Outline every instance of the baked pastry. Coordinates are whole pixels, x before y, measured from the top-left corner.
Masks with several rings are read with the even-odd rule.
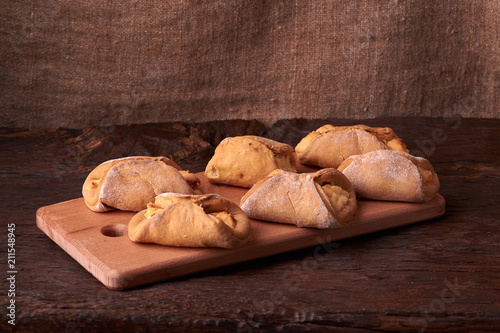
[[[338,170],[342,171],[352,183],[358,197],[379,200],[414,202],[424,202],[433,198],[438,192],[440,185],[438,178],[430,162],[424,158],[413,156],[405,152],[385,150],[378,150],[359,155],[355,155],[348,158],[339,166]]]
[[[148,209],[142,211],[133,216],[129,223],[128,229],[129,237],[134,242],[154,243],[171,246],[194,247],[210,247],[235,248],[244,245],[248,240],[251,234],[251,226],[248,218],[236,203],[216,194],[194,195],[185,195],[173,193],[164,193],[156,196],[154,203],[148,204]]]
[[[394,132],[391,128],[371,127],[365,125],[343,126],[335,126],[327,124],[310,133],[299,142],[295,148],[298,160],[303,164],[317,166],[324,168],[332,167],[336,168],[347,158],[352,155],[362,154],[373,150],[384,149],[408,152],[404,143]]]
[[[323,229],[340,228],[353,219],[357,208],[356,196],[353,188],[348,179],[340,172],[332,168],[326,168],[313,173],[293,173],[280,170],[273,171],[265,178],[256,183],[242,198],[240,204],[243,211],[251,218],[275,222],[293,224],[299,227],[309,227]]]
[[[82,192],[86,204],[92,211],[101,212],[116,209],[127,211],[139,211],[146,208],[147,204],[154,199],[156,195],[165,192],[175,192],[187,194],[193,194],[199,187],[199,181],[196,176],[182,170],[176,163],[165,157],[133,156],[106,161],[93,169],[87,177],[83,185]],[[186,176],[195,189],[191,188],[189,183],[185,180]]]
[[[228,137],[221,141],[217,147],[212,158],[206,166],[205,174],[209,182],[214,183],[219,183],[249,188],[272,171],[276,169],[281,169],[292,172],[296,172],[294,153],[293,147],[261,136],[246,136]]]
[[[194,174],[190,173],[189,170],[185,170],[179,169],[178,171],[191,188],[193,190],[193,194],[203,194],[203,191],[201,187],[201,182],[199,178]]]

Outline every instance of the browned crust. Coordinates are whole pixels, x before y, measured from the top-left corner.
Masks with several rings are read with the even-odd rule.
[[[357,208],[356,195],[351,184],[345,175],[333,168],[326,168],[313,173],[296,174],[277,169],[255,184],[241,199],[240,206],[250,217],[272,222],[285,223],[308,227],[326,229],[342,227],[354,218]],[[321,186],[327,183],[339,186],[349,193],[349,199],[341,212],[335,211]],[[302,198],[303,202],[299,202],[300,209],[286,207],[282,207],[277,203],[269,203],[267,199],[285,197],[299,192],[303,194]],[[319,201],[323,203],[324,209],[309,203]],[[293,181],[283,181],[285,177]],[[289,184],[297,184],[298,187]],[[265,202],[266,208],[262,207]]]
[[[440,184],[439,179],[431,163],[426,159],[421,157],[417,157],[405,152],[396,152],[412,161],[417,167],[420,173],[422,181],[422,189],[424,193],[425,197],[425,202],[431,199],[439,192]]]
[[[425,202],[430,200],[437,194],[440,187],[440,182],[430,162],[424,158],[414,156],[408,153],[400,151],[387,151],[379,150],[359,155],[355,155],[348,158],[339,166],[338,170],[344,173],[349,178],[355,189],[357,196],[370,199],[379,200],[401,201],[414,202]]]
[[[131,161],[145,161],[145,160],[157,162],[162,162],[166,165],[173,168],[178,171],[182,170],[178,164],[171,160],[163,156],[152,157],[148,156],[131,156],[109,160],[102,163],[93,169],[86,178],[82,187],[82,193],[85,202],[89,209],[98,212],[102,212],[117,209],[100,201],[100,193],[106,176],[111,169],[118,164]],[[196,186],[199,185],[199,181],[196,176],[189,176],[190,185]],[[92,182],[99,180],[99,185],[96,187],[92,186]],[[188,176],[190,175],[187,171]]]
[[[249,188],[273,170],[277,168],[282,168],[288,171],[296,171],[296,162],[292,147],[286,144],[262,137],[254,136],[244,136],[228,137],[221,141],[215,150],[214,154],[208,163],[205,169],[205,175],[210,182]]]
[[[375,136],[380,140],[389,141],[395,139],[400,139],[395,133],[392,128],[386,127],[372,127],[365,125],[361,124],[346,126],[336,126],[328,124],[317,129],[316,132],[321,133],[325,133],[335,131],[341,131],[358,129],[366,131]]]
[[[156,197],[155,202],[162,209],[149,218],[147,218],[144,210],[134,215],[129,223],[129,236],[131,240],[136,242],[155,243],[170,246],[195,247],[210,247],[235,248],[244,245],[249,239],[251,235],[251,226],[248,218],[238,205],[227,199],[216,194],[188,195],[165,193]],[[209,218],[208,214],[221,211],[229,213],[236,222],[234,229],[221,222],[217,222]],[[202,212],[198,207],[203,208]]]
[[[274,154],[283,155],[290,155],[294,153],[294,149],[290,145],[270,139],[264,137],[249,135],[245,136],[243,137],[245,137],[253,139],[263,144],[269,148]]]
[[[325,168],[331,167],[336,168],[346,159],[352,155],[360,154],[377,149],[384,149],[409,152],[403,141],[399,138],[391,128],[387,127],[372,127],[360,124],[349,126],[335,126],[327,124],[310,133],[299,142],[295,148],[298,160],[303,164],[317,166]],[[359,132],[365,132],[361,138]],[[356,131],[356,135],[352,134]]]
[[[311,175],[314,181],[320,186],[324,185],[325,183],[329,183],[333,185],[337,185],[350,194],[346,205],[340,212],[333,209],[329,199],[320,191],[319,191],[326,205],[330,212],[341,225],[344,226],[353,219],[357,210],[357,200],[354,188],[348,178],[341,172],[332,168],[325,168],[316,172]]]
[[[346,126],[335,126],[328,124],[323,126],[316,130],[317,133],[322,134],[330,132],[343,131],[347,131],[356,129],[363,130],[375,136],[379,140],[387,147],[387,142],[392,141],[397,145],[401,151],[409,152],[406,145],[401,138],[398,137],[392,128],[386,127],[372,127],[365,125],[361,124]]]

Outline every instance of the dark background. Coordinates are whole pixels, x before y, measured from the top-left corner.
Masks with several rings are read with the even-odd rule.
[[[0,127],[39,128],[105,126],[131,123],[192,122],[232,119],[257,119],[269,125],[280,119],[299,118],[352,118],[363,119],[384,116],[448,116],[498,118],[500,67],[500,1],[367,1],[193,1],[127,0],[121,1],[3,0],[0,19]]]

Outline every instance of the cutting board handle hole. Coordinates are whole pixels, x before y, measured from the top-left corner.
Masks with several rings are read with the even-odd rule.
[[[128,226],[123,224],[110,224],[112,225],[107,225],[101,228],[100,231],[104,236],[111,237],[121,237],[127,235],[128,231]]]

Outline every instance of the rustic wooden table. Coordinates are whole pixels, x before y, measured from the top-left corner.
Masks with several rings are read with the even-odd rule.
[[[294,145],[307,133],[325,123],[344,125],[359,123],[355,120],[283,120],[268,128],[257,122],[230,121],[201,124],[166,124],[121,126],[80,130],[34,130],[0,129],[2,236],[4,286],[0,330],[23,332],[69,332],[132,331],[140,332],[187,331],[286,331],[411,332],[500,331],[500,222],[498,204],[500,193],[500,120],[448,118],[386,118],[361,121],[370,126],[392,126],[414,154],[429,158],[440,178],[442,194],[446,200],[446,213],[443,217],[407,226],[238,264],[126,291],[110,291],[35,226],[35,212],[40,207],[79,197],[83,181],[90,170],[104,160],[131,155],[168,155],[184,168],[194,172],[203,171],[220,139],[232,135],[257,134]]]

